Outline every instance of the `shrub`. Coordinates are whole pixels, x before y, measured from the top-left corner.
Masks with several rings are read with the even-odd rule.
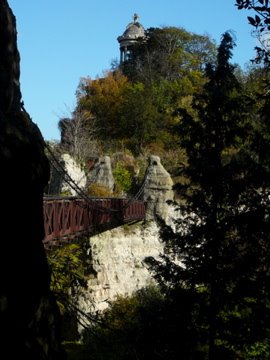
[[[51,269],[51,291],[55,294],[60,310],[62,314],[66,312],[68,305],[68,301],[67,301],[70,297],[70,295],[75,295],[78,288],[86,285],[86,279],[84,275],[84,266],[82,256],[83,258],[82,250],[80,246],[76,244],[69,244],[52,250],[48,252],[47,256],[49,265]]]
[[[116,166],[113,170],[113,174],[116,186],[116,192],[122,192],[127,193],[130,191],[132,184],[132,176],[130,172],[123,166],[119,163],[118,162]]]
[[[199,347],[199,342],[196,330],[192,323],[193,314],[190,310],[191,298],[189,293],[184,289],[179,292],[178,295],[171,298],[161,294],[157,287],[152,286],[136,291],[133,296],[127,297],[119,296],[115,301],[110,304],[109,308],[102,313],[98,324],[93,326],[84,332],[84,349],[92,353],[94,359],[125,360],[149,359],[154,360],[191,359],[203,359],[203,352]]]
[[[95,183],[94,183],[90,185],[88,189],[88,195],[95,197],[111,197],[113,194],[110,189],[103,185]]]

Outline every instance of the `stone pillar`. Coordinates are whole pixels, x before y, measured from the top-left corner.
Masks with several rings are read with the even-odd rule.
[[[122,64],[124,60],[123,61],[124,57],[124,52],[122,48],[120,48],[120,66]]]
[[[17,46],[16,20],[6,0],[0,0],[0,159],[1,173],[0,177],[1,203],[0,226],[1,237],[0,252],[0,359],[7,359],[48,360],[61,359],[62,353],[60,345],[58,309],[50,291],[50,275],[42,240],[44,236],[43,207],[43,190],[49,178],[49,164],[44,152],[44,140],[38,128],[31,120],[26,112],[21,109],[21,96],[19,78],[19,54]]]
[[[146,220],[154,220],[158,217],[166,221],[168,217],[169,213],[169,207],[167,203],[168,200],[174,200],[174,193],[172,188],[173,182],[169,173],[165,169],[161,163],[158,156],[151,155],[149,158],[149,164],[145,181],[143,196],[143,200],[147,202],[146,216]]]
[[[99,158],[93,169],[89,172],[88,177],[88,182],[87,187],[91,184],[97,184],[106,187],[108,190],[113,191],[115,186],[114,179],[112,171],[111,162],[111,160],[109,156],[106,156]]]

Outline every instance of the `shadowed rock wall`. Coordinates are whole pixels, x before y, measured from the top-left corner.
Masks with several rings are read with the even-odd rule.
[[[0,162],[1,166],[0,183],[1,194],[0,237],[0,359],[25,358],[29,360],[50,359],[61,359],[60,337],[58,331],[58,311],[49,289],[50,275],[42,242],[44,235],[43,210],[43,190],[48,181],[49,175],[49,164],[44,152],[44,141],[38,128],[31,120],[26,112],[21,109],[19,54],[17,47],[16,20],[6,0],[0,0]]]

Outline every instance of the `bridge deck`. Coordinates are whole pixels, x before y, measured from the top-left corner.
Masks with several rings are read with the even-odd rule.
[[[139,200],[131,201],[121,198],[99,198],[88,200],[82,198],[70,197],[44,197],[44,222],[45,236],[43,241],[46,248],[57,245],[59,246],[77,236],[100,232],[106,229],[121,225],[129,222],[143,220],[145,216],[145,203]]]

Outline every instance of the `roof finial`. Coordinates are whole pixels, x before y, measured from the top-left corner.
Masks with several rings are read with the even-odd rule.
[[[136,12],[133,16],[133,20],[135,24],[138,20],[139,18],[139,17],[137,13]]]

